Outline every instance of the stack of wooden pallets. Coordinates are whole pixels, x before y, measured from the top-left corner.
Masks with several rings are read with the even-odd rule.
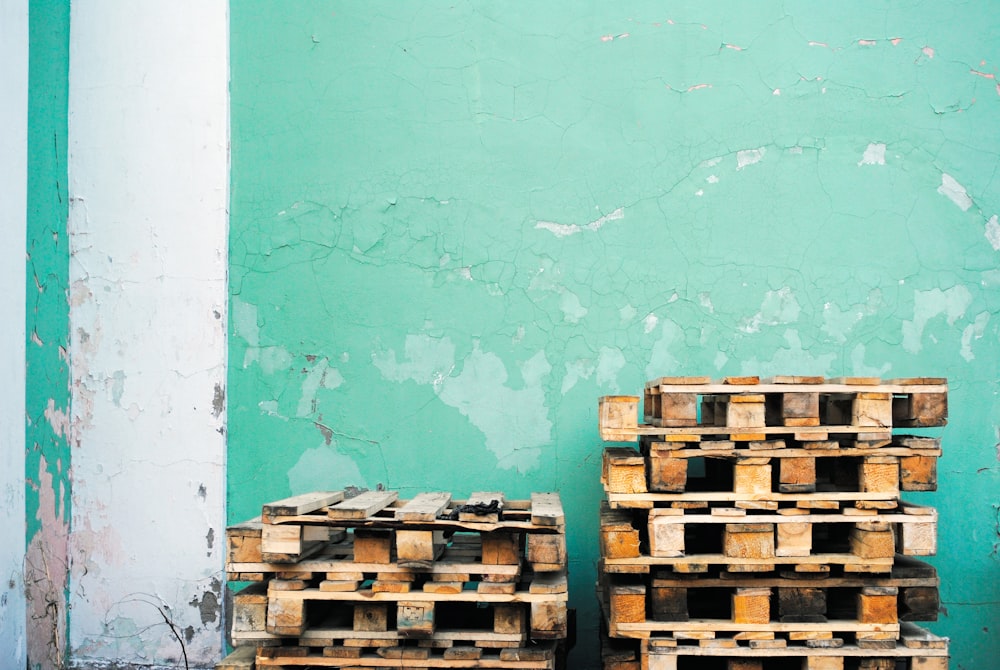
[[[534,493],[529,500],[506,500],[502,493],[476,493],[464,501],[454,501],[449,493],[423,493],[402,502],[395,491],[367,491],[350,498],[337,491],[307,494],[263,505],[261,517],[227,528],[227,573],[230,581],[252,583],[234,595],[231,638],[236,650],[216,667],[220,670],[259,668],[512,668],[554,670],[562,665],[573,627],[568,603],[565,519],[558,493]]]
[[[809,670],[875,669],[938,670],[947,668],[947,642],[910,622],[937,620],[938,580],[934,567],[916,558],[936,553],[937,510],[901,501],[900,491],[935,491],[940,439],[897,434],[893,429],[944,426],[947,414],[947,386],[944,379],[904,379],[795,377],[711,379],[685,377],[656,379],[646,385],[643,399],[624,395],[600,399],[600,434],[605,441],[639,441],[639,447],[608,447],[603,454],[602,482],[607,496],[601,507],[598,593],[604,617],[603,670],[633,670],[802,668]],[[638,423],[639,403],[643,405],[643,424]]]

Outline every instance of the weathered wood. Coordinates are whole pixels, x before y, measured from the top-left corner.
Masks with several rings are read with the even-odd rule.
[[[328,514],[329,518],[335,520],[342,520],[363,519],[370,516],[394,503],[398,498],[398,492],[392,491],[366,491],[353,498],[347,499],[329,507]]]
[[[399,635],[404,638],[415,637],[427,637],[433,634],[435,630],[435,603],[431,601],[397,601],[397,619],[396,624]]]
[[[397,559],[401,565],[414,564],[423,565],[434,561],[441,556],[445,548],[444,531],[418,530],[396,530],[396,541]]]
[[[238,647],[215,665],[213,670],[254,670],[256,654],[256,648],[252,646],[246,647]]]
[[[653,620],[660,621],[689,621],[689,613],[687,599],[689,590],[685,587],[659,587],[654,584],[650,590],[650,613]]]
[[[899,458],[900,474],[900,489],[904,491],[937,491],[937,458],[932,456],[919,456],[914,455]]]
[[[599,537],[601,556],[608,559],[627,558],[638,558],[640,554],[638,530],[632,526],[631,516],[624,511],[612,510],[608,507],[606,502],[602,502]]]
[[[481,559],[484,564],[491,565],[519,565],[522,554],[518,534],[502,531],[494,531],[481,534]]]
[[[770,463],[770,458],[748,458],[740,459],[734,466],[734,475],[733,492],[757,495],[771,493],[772,469]]]
[[[826,621],[827,601],[827,589],[815,587],[782,587],[778,590],[778,613],[781,622],[810,622],[814,623]]]
[[[873,523],[874,524],[857,523],[850,533],[849,540],[851,553],[859,557],[867,559],[884,558],[891,558],[895,552],[895,539],[892,530],[888,529],[887,524]]]
[[[657,492],[683,492],[687,484],[688,458],[675,458],[673,452],[678,444],[682,447],[684,443],[673,443],[654,442],[647,447],[646,457],[648,472],[648,489]],[[669,443],[670,448],[666,448]]]
[[[452,494],[445,492],[431,492],[427,493],[421,493],[405,503],[401,508],[395,510],[395,518],[402,521],[434,521],[441,515],[451,502]]]
[[[378,632],[383,632],[388,630],[388,603],[362,603],[354,604],[353,615],[353,628],[355,631]]]
[[[262,506],[262,517],[266,520],[281,516],[293,516],[309,513],[344,500],[345,494],[343,490],[305,493],[266,504]]]
[[[266,584],[256,583],[243,588],[233,596],[232,631],[234,638],[244,633],[261,633],[266,631],[267,621],[267,607],[268,601]]]
[[[265,629],[268,633],[284,636],[296,636],[302,634],[305,630],[307,625],[306,614],[306,600],[294,598],[277,598],[270,592],[267,605],[267,615]]]
[[[608,586],[609,612],[609,620],[613,626],[625,623],[642,623],[646,621],[646,587],[642,584],[612,584]]]
[[[605,449],[603,453],[603,483],[606,491],[614,493],[643,493],[647,492],[645,459],[635,449],[623,447],[611,447]]]
[[[392,554],[394,535],[394,530],[379,530],[358,529],[354,530],[354,563],[388,564],[392,562]]]
[[[859,487],[862,492],[873,492],[884,493],[898,496],[900,476],[899,458],[890,456],[869,456],[863,458],[859,468],[858,477]]]
[[[673,523],[669,519],[680,515],[682,510],[667,508],[658,508],[649,511],[647,523],[648,529],[648,540],[650,556],[657,557],[672,557],[683,556],[685,549],[684,524]],[[636,557],[638,555],[638,532],[636,531],[634,536]],[[608,558],[626,558],[630,556],[608,556]],[[629,551],[631,551],[631,536],[629,536]]]
[[[562,533],[550,534],[528,533],[527,538],[527,561],[532,565],[532,569],[536,572],[558,571],[564,569],[567,564],[566,536]]]
[[[539,601],[530,603],[530,636],[535,639],[562,639],[568,634],[568,611],[565,602]]]
[[[814,492],[816,488],[816,458],[811,456],[804,457],[791,457],[779,459],[779,482],[778,491],[785,493],[801,493]]]
[[[530,497],[531,503],[531,523],[540,526],[562,526],[566,523],[563,508],[559,494],[555,492],[543,492],[541,493],[532,493]]]
[[[898,589],[891,587],[864,587],[857,595],[857,618],[860,623],[897,623],[898,619],[897,608],[897,601]]]
[[[732,619],[733,623],[757,624],[767,624],[770,620],[770,604],[771,590],[767,588],[752,587],[748,588],[735,588],[731,596],[732,606]]]
[[[599,431],[602,440],[615,442],[632,441],[637,440],[637,422],[639,398],[635,396],[604,396],[599,399]]]

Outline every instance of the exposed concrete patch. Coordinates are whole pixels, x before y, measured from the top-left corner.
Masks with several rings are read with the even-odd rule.
[[[866,149],[861,159],[858,163],[858,166],[869,165],[885,165],[885,155],[886,145],[883,143],[870,143]]]
[[[985,229],[985,236],[995,251],[1000,251],[1000,221],[998,221],[998,215],[994,214],[987,222]]]
[[[801,309],[790,287],[784,287],[776,291],[768,291],[763,299],[760,310],[755,315],[742,321],[740,329],[747,333],[757,333],[763,324],[771,326],[792,323],[798,320]]]
[[[28,640],[28,659],[44,669],[61,667],[64,661],[67,635],[67,609],[66,591],[69,567],[68,554],[69,525],[65,517],[65,493],[61,484],[58,495],[54,488],[54,479],[42,454],[39,465],[38,480],[33,485],[37,492],[39,504],[36,516],[41,528],[28,543],[25,564],[24,580],[27,604]]]
[[[972,206],[973,202],[965,188],[950,175],[946,173],[942,173],[942,184],[938,187],[937,192],[945,196],[954,203],[965,212]]]

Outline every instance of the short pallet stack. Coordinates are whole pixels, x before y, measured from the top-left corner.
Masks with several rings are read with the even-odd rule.
[[[947,414],[947,386],[944,379],[881,380],[876,378],[825,379],[821,377],[728,378],[716,383],[706,377],[661,378],[646,384],[641,426],[638,422],[639,397],[615,396],[600,399],[600,434],[605,441],[639,441],[639,449],[613,446],[604,450],[602,480],[607,497],[601,507],[598,589],[604,621],[603,670],[636,670],[801,668],[805,670],[879,669],[946,670],[948,642],[910,623],[937,620],[938,580],[935,568],[917,558],[936,553],[936,509],[902,502],[899,491],[935,491],[940,439],[895,434],[892,428],[944,426]]]
[[[502,493],[474,493],[468,500],[455,502],[449,493],[423,493],[402,502],[395,491],[368,491],[350,498],[338,491],[311,493],[264,505],[261,517],[227,528],[227,573],[230,581],[253,583],[234,595],[231,640],[237,649],[217,666],[217,670],[246,670],[252,668],[512,668],[554,670],[562,664],[572,624],[567,607],[567,560],[564,513],[558,493],[534,493],[529,500],[506,500]]]

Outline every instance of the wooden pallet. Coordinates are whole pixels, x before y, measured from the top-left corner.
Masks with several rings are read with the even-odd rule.
[[[715,383],[705,377],[666,377],[647,382],[643,398],[643,426],[637,420],[640,398],[636,396],[605,396],[599,402],[599,426],[602,439],[609,441],[633,441],[640,435],[658,435],[689,438],[693,442],[707,436],[724,435],[735,441],[754,441],[776,436],[790,435],[799,440],[827,440],[830,435],[855,434],[859,440],[877,440],[896,427],[945,426],[947,415],[947,384],[944,378],[918,378],[883,381],[877,378],[843,378],[827,380],[821,377],[777,377],[763,382],[757,377],[727,378]]]
[[[528,589],[511,593],[485,593],[478,590],[466,590],[456,593],[442,593],[433,591],[405,592],[379,591],[364,589],[353,591],[327,591],[311,587],[294,590],[274,589],[272,581],[267,592],[265,632],[282,636],[301,636],[313,622],[325,617],[333,610],[359,612],[359,603],[381,613],[381,619],[391,620],[391,612],[395,611],[396,630],[400,638],[429,636],[435,629],[437,620],[443,617],[450,618],[450,610],[460,610],[470,602],[504,611],[525,611],[530,622],[530,636],[535,639],[552,639],[566,636],[568,595],[564,578],[559,584],[532,584]]]
[[[936,551],[936,509],[902,503],[899,512],[881,513],[877,510],[839,509],[830,511],[796,508],[754,512],[737,508],[687,509],[670,507],[645,510],[612,509],[607,502],[602,502],[599,546],[607,572],[648,572],[651,567],[668,565],[691,572],[706,572],[710,566],[724,565],[732,572],[768,572],[784,566],[805,572],[828,572],[831,564],[842,565],[846,571],[877,573],[890,571],[896,553],[915,556],[933,555]]]
[[[814,450],[785,448],[783,440],[756,443],[767,448],[711,450],[675,442],[644,442],[639,450],[628,447],[609,447],[604,450],[601,481],[610,500],[620,494],[664,493],[660,500],[721,501],[787,501],[813,499],[860,501],[895,501],[902,491],[936,491],[937,476],[936,465],[941,443],[937,439],[900,437],[892,447],[873,450]]]
[[[330,648],[321,654],[307,647],[260,647],[255,659],[257,668],[376,668],[407,668],[413,670],[424,668],[507,668],[529,670],[555,670],[558,664],[559,648],[555,642],[513,648],[497,649],[457,646],[442,649],[414,646],[377,647],[374,651]]]
[[[734,589],[766,589],[770,596],[770,618],[787,622],[799,619],[817,621],[827,618],[845,618],[857,607],[859,593],[866,588],[887,589],[889,594],[896,593],[896,621],[937,621],[939,607],[939,580],[935,568],[927,563],[908,557],[897,557],[890,573],[882,575],[836,574],[783,572],[748,575],[715,569],[702,574],[676,573],[668,569],[655,569],[648,575],[633,575],[631,579],[646,586],[647,611],[653,620],[682,620],[693,616],[698,618],[727,616],[733,603],[731,597]]]
[[[230,581],[260,581],[275,577],[310,580],[325,575],[328,588],[354,589],[365,579],[381,579],[391,582],[484,582],[513,584],[525,575],[564,572],[567,563],[564,535],[534,535],[526,538],[524,533],[503,531],[444,534],[435,561],[399,560],[396,531],[358,529],[348,531],[339,542],[326,544],[319,553],[294,563],[265,563],[259,550],[262,525],[256,524],[258,551],[244,551],[240,556],[231,552],[226,567]],[[229,529],[230,545],[237,541],[243,549],[253,546],[254,523],[248,522]]]
[[[469,573],[483,576],[484,581],[515,581],[525,564],[535,573],[564,571],[567,563],[564,516],[558,493],[532,494],[530,501],[506,501],[501,493],[475,494],[466,501],[452,502],[450,494],[422,494],[409,501],[399,501],[397,493],[376,491],[345,499],[341,492],[317,492],[264,505],[262,516],[227,528],[227,575],[234,581],[259,581],[274,573],[290,574],[307,572],[350,573]]]
[[[891,649],[872,649],[850,644],[820,648],[793,643],[781,646],[767,640],[758,640],[755,646],[740,646],[735,650],[728,641],[710,640],[696,646],[680,644],[675,640],[654,638],[645,640],[618,639],[601,636],[602,670],[775,670],[791,668],[816,670],[948,670],[948,639],[936,636],[912,624],[905,624],[901,627],[899,644]]]

